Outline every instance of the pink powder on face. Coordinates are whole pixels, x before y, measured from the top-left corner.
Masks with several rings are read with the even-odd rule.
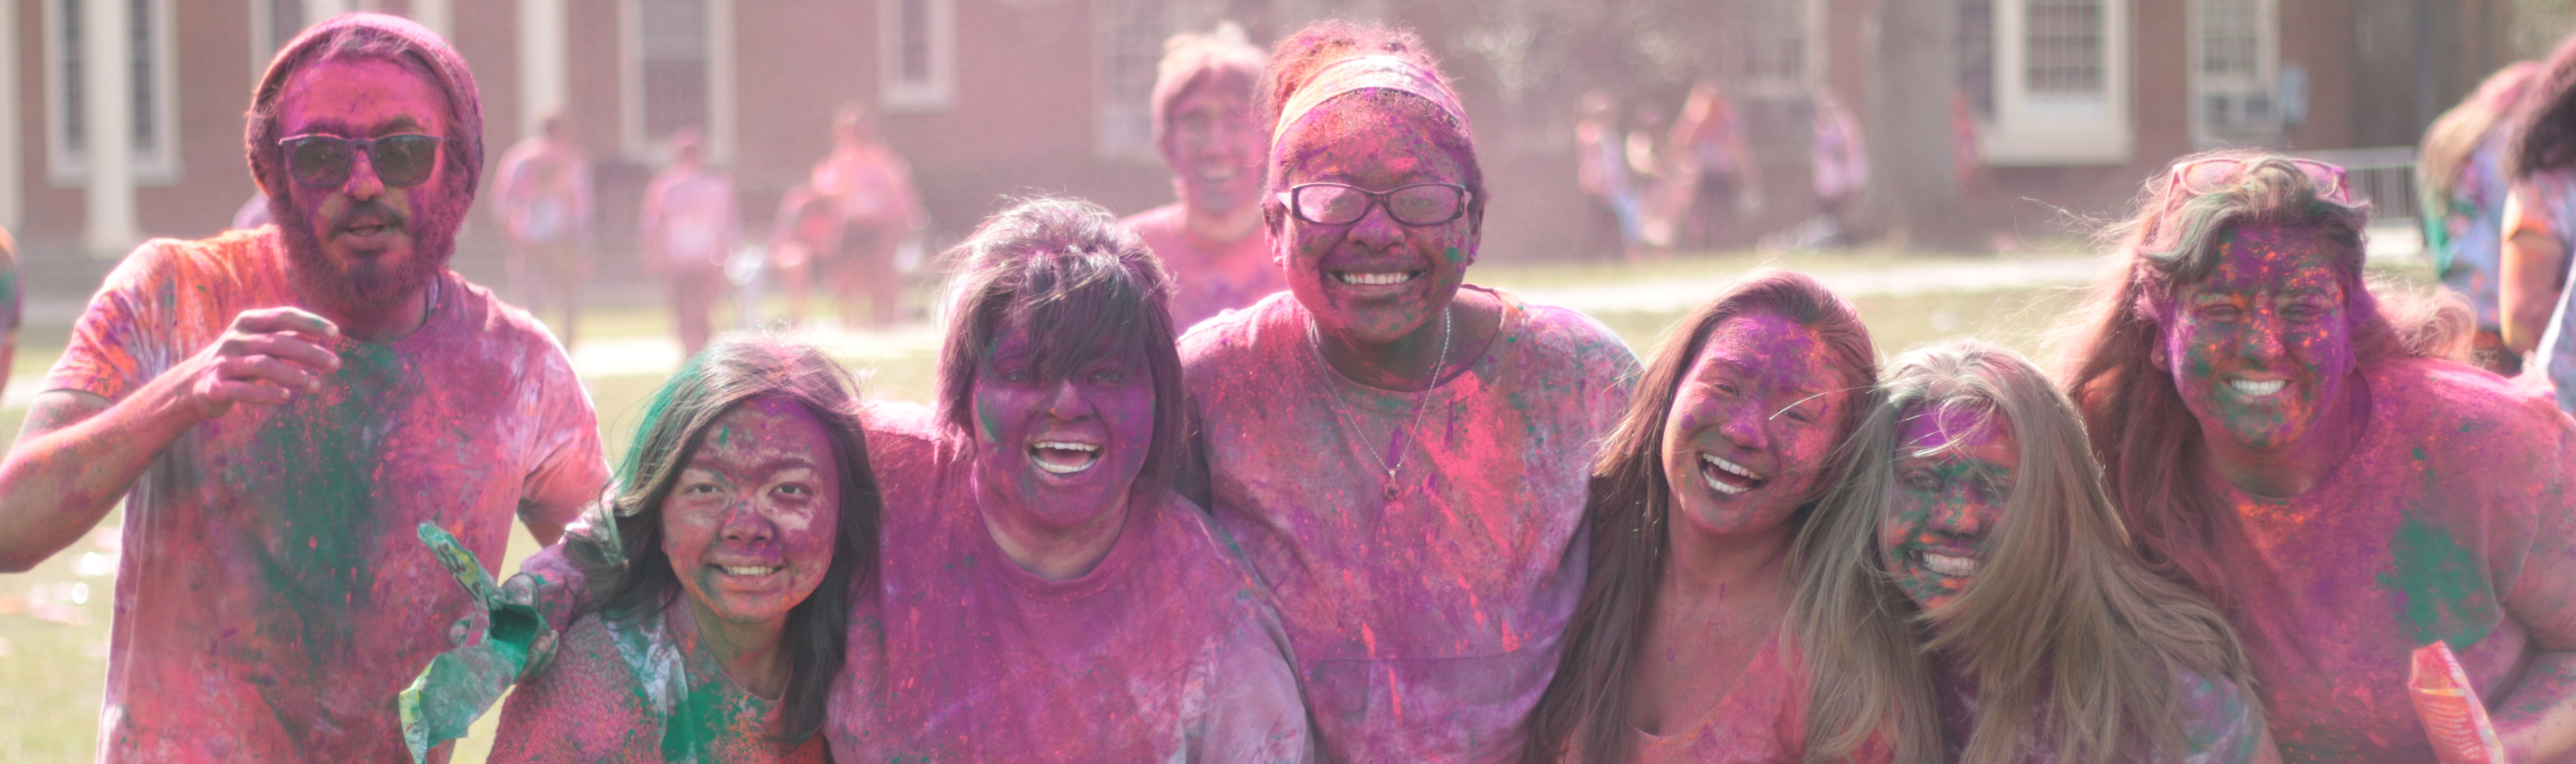
[[[2492,705],[2518,690],[2524,666],[2538,651],[2576,646],[2576,514],[2570,514],[2569,480],[2576,475],[2576,427],[2544,396],[2514,389],[2486,372],[2437,360],[2398,360],[2363,369],[2357,380],[2369,402],[2367,420],[2348,459],[2311,490],[2288,500],[2234,494],[2239,535],[2220,539],[2222,568],[2243,603],[2237,626],[2259,680],[2273,733],[2288,761],[2431,761],[2433,754],[2406,689],[2412,649],[2438,639],[2450,643],[2471,681]],[[2540,694],[2561,699],[2575,687]]]
[[[1521,727],[1556,667],[1559,638],[1581,589],[1584,564],[1581,512],[1596,440],[1618,422],[1639,367],[1635,358],[1605,327],[1573,311],[1522,304],[1507,294],[1474,287],[1501,306],[1503,316],[1495,337],[1465,371],[1420,396],[1363,386],[1335,372],[1310,344],[1304,303],[1285,294],[1203,324],[1180,341],[1194,417],[1202,424],[1213,517],[1277,594],[1321,740],[1332,758],[1349,761],[1495,760],[1519,749]],[[1391,500],[1381,459],[1395,430],[1410,425]]]
[[[385,185],[370,158],[360,151],[345,182],[329,188],[288,181],[281,217],[291,244],[301,250],[297,262],[304,291],[334,311],[360,311],[404,298],[442,273],[452,252],[454,228],[471,197],[459,198],[443,157],[425,181],[408,187]],[[390,60],[367,58],[327,58],[309,63],[289,78],[279,102],[280,139],[316,134],[355,139],[404,134],[447,135],[447,95],[424,73]],[[441,145],[442,155],[456,147]]]
[[[1226,310],[1246,308],[1266,296],[1286,289],[1286,276],[1272,258],[1272,241],[1265,228],[1256,228],[1252,234],[1232,242],[1212,242],[1188,230],[1184,205],[1175,203],[1131,216],[1121,223],[1139,235],[1172,274],[1176,288],[1170,306],[1174,326],[1181,331]]]
[[[182,434],[138,481],[127,500],[101,739],[102,762],[309,760],[383,761],[407,758],[391,700],[434,655],[449,648],[448,627],[476,607],[413,532],[419,522],[437,523],[485,561],[499,561],[513,518],[567,524],[607,479],[591,405],[562,353],[533,320],[452,274],[443,274],[431,315],[420,330],[393,343],[332,342],[344,365],[315,391],[274,407],[241,406]],[[111,274],[76,326],[70,346],[47,378],[44,389],[81,390],[116,401],[213,341],[245,310],[297,304],[277,229],[267,228],[192,242],[161,240],[146,244]]]
[[[1357,222],[1341,225],[1312,224],[1286,213],[1277,237],[1288,287],[1327,333],[1371,344],[1385,344],[1438,319],[1439,313],[1454,297],[1477,253],[1479,221],[1467,214],[1442,224],[1416,226],[1398,223],[1381,204]],[[1471,157],[1456,155],[1431,137],[1445,128],[1424,123],[1422,116],[1350,95],[1343,96],[1283,128],[1278,190],[1287,191],[1302,183],[1331,182],[1382,192],[1417,183],[1464,184]],[[1404,278],[1392,284],[1353,283],[1393,274]]]
[[[2204,433],[2223,433],[2247,450],[2288,448],[2332,414],[2355,363],[2344,288],[2323,235],[2314,230],[2273,226],[2249,226],[2225,233],[2218,265],[2204,281],[2181,288],[2168,312],[2164,349],[2179,397],[2202,423]]]
[[[1973,569],[1986,560],[1984,542],[1996,529],[2014,485],[2014,473],[2019,465],[2019,443],[2001,424],[2001,416],[1987,418],[1974,411],[1922,406],[1909,410],[1899,430],[1891,495],[1880,521],[1878,546],[1884,571],[1927,613],[1956,601],[1974,579]],[[1965,560],[1971,572],[1936,567],[1936,560],[1951,566]]]
[[[1166,160],[1174,172],[1174,187],[1186,204],[1208,213],[1228,213],[1256,205],[1263,185],[1269,136],[1255,118],[1252,100],[1254,87],[1250,71],[1211,69],[1197,77],[1195,83],[1169,102],[1164,118],[1163,144]]]
[[[1140,357],[1098,356],[1070,369],[1038,369],[1026,318],[1012,318],[999,328],[992,350],[978,367],[972,386],[974,469],[977,490],[989,500],[982,510],[1009,526],[1057,529],[1093,526],[1128,497],[1149,452],[1154,428],[1156,396],[1152,376]]]
[[[825,424],[802,405],[783,397],[769,396],[742,402],[716,420],[700,441],[661,508],[662,549],[677,580],[703,611],[730,623],[783,625],[791,609],[811,595],[830,569],[841,507],[840,482]]]
[[[879,577],[858,584],[847,640],[848,662],[832,691],[828,732],[835,760],[1073,762],[1153,761],[1280,762],[1306,760],[1311,743],[1284,637],[1266,595],[1209,531],[1198,508],[1168,492],[1139,493],[1114,546],[1093,571],[1068,581],[1048,581],[1021,570],[993,542],[972,489],[974,451],[940,429],[926,408],[893,404],[869,411],[867,440],[885,505]]]
[[[1663,466],[1671,484],[1674,514],[1708,533],[1737,534],[1781,528],[1801,505],[1816,496],[1843,406],[1847,405],[1852,385],[1834,366],[1830,350],[1813,331],[1767,311],[1729,319],[1713,331],[1681,383],[1665,426]],[[1729,467],[1755,473],[1755,478],[1734,472]]]

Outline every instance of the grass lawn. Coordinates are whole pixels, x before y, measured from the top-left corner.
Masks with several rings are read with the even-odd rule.
[[[96,568],[114,553],[102,544],[119,520],[112,514],[100,531],[25,574],[0,575],[0,689],[0,761],[42,764],[90,761],[103,678],[114,577]],[[1855,299],[1884,357],[1937,337],[1973,333],[2037,356],[2045,333],[2065,323],[2077,293],[2066,288],[2022,288]],[[1741,271],[1766,259],[1741,254],[1677,259],[1665,263],[1479,267],[1473,281],[1511,288],[1672,278],[1703,278]],[[616,376],[585,379],[598,410],[609,457],[613,464],[625,451],[647,398],[661,381],[659,376]],[[918,355],[868,361],[863,384],[869,396],[927,402],[931,394],[932,358]],[[658,306],[607,306],[584,312],[584,338],[648,337],[671,330],[669,320]],[[60,352],[67,325],[29,325],[11,371],[19,379],[41,374]],[[1679,314],[1666,312],[1602,312],[1595,316],[1643,353]],[[1788,267],[1824,270],[1870,268],[1900,261],[1916,265],[1940,259],[1864,253],[1856,255],[1806,255],[1776,261]],[[491,734],[491,718],[459,748],[457,762],[481,762]],[[515,534],[501,567],[508,572],[535,549],[524,532]],[[25,410],[0,410],[0,443],[14,440]],[[2419,282],[2422,278],[2391,270],[2391,274]]]

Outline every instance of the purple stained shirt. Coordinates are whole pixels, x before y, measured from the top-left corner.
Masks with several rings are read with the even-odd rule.
[[[1496,761],[1516,754],[1522,724],[1553,674],[1560,637],[1581,589],[1585,558],[1580,518],[1597,441],[1620,419],[1639,367],[1633,354],[1603,325],[1571,310],[1522,303],[1503,292],[1470,286],[1504,305],[1499,332],[1468,369],[1421,396],[1358,385],[1331,368],[1312,344],[1306,310],[1285,292],[1202,324],[1180,340],[1193,416],[1200,424],[1212,515],[1278,597],[1320,739],[1330,758],[1346,761]],[[1417,420],[1420,435],[1408,440],[1391,500],[1381,459],[1393,431]]]
[[[189,429],[168,445],[127,496],[100,740],[100,762],[407,760],[393,699],[434,654],[449,648],[448,627],[477,608],[415,535],[419,522],[437,523],[490,565],[501,558],[513,518],[567,524],[607,480],[592,406],[561,350],[537,322],[452,273],[439,277],[434,313],[418,332],[386,344],[332,339],[343,366],[319,390],[274,407],[244,405]],[[214,341],[245,310],[297,305],[276,227],[199,240],[147,242],[114,271],[91,302],[43,389],[84,391],[117,401]]]
[[[2450,362],[2411,359],[2385,362],[2362,372],[2371,407],[2365,428],[2347,460],[2311,490],[2287,501],[2233,493],[2246,554],[2219,559],[2250,620],[2236,624],[2251,659],[2274,734],[2286,761],[2433,761],[2432,749],[2406,689],[2412,650],[2437,640],[2449,641],[2474,686],[2492,709],[2515,688],[2535,651],[2576,649],[2576,512],[2571,512],[2570,479],[2576,479],[2576,426],[2545,397],[2516,388],[2486,372]]]
[[[973,494],[971,445],[938,429],[926,407],[883,403],[867,413],[870,460],[884,499],[880,571],[859,587],[848,634],[849,661],[833,689],[828,735],[836,761],[920,761],[1107,762],[1112,761],[1299,762],[1311,759],[1312,742],[1285,638],[1264,592],[1208,529],[1199,509],[1169,491],[1142,490],[1116,543],[1096,568],[1075,580],[1047,581],[1020,569],[992,541]]]

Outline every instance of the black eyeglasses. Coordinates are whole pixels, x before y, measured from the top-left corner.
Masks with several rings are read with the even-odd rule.
[[[1438,225],[1456,220],[1465,213],[1471,194],[1464,186],[1446,183],[1416,183],[1381,192],[1338,183],[1308,183],[1294,186],[1281,195],[1297,219],[1316,225],[1348,225],[1362,220],[1372,206],[1383,206],[1395,221],[1410,226]]]
[[[367,153],[375,175],[387,186],[406,187],[426,182],[435,169],[442,138],[421,134],[402,134],[371,138],[354,139],[322,134],[305,134],[282,139],[278,143],[284,150],[289,175],[298,183],[309,186],[329,187],[344,185],[353,169],[357,152]]]

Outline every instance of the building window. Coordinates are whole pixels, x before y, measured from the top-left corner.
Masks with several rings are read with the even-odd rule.
[[[1960,90],[1978,119],[1990,122],[1994,115],[1996,91],[1994,79],[1995,63],[1995,0],[1959,0],[1960,16],[1957,31],[1957,57]]]
[[[177,181],[173,48],[169,0],[119,0],[127,5],[127,59],[123,64],[130,77],[132,165],[137,183],[169,186]],[[84,39],[87,33],[81,0],[48,0],[45,6],[48,169],[49,182],[73,187],[87,183],[87,153],[91,137],[86,104]]]
[[[956,43],[954,0],[880,0],[881,55],[880,70],[882,107],[888,111],[926,111],[947,109],[954,103]]]
[[[2284,119],[2278,96],[2276,6],[2272,0],[2199,0],[2192,5],[2192,100],[2195,143],[2202,147],[2270,144],[2279,139]]]
[[[1984,125],[1977,135],[1978,150],[1990,164],[2005,166],[2118,164],[2129,160],[2132,131],[2129,120],[2129,0],[1961,0],[1958,44],[1960,88]]]
[[[1098,150],[1104,155],[1150,155],[1156,151],[1152,145],[1151,100],[1165,41],[1173,29],[1167,0],[1098,0],[1094,5],[1097,78],[1095,85]]]
[[[1821,48],[1813,43],[1820,38],[1822,4],[1811,0],[1727,0],[1722,11],[1725,23],[1725,45],[1717,60],[1720,74],[1744,121],[1747,138],[1758,161],[1766,164],[1807,162],[1813,136],[1811,96],[1817,86]]]
[[[2027,50],[2025,63],[2028,92],[2034,95],[2070,95],[2098,97],[2102,92],[2107,64],[2103,55],[2105,27],[2102,0],[2067,2],[2030,2],[2026,8]]]

